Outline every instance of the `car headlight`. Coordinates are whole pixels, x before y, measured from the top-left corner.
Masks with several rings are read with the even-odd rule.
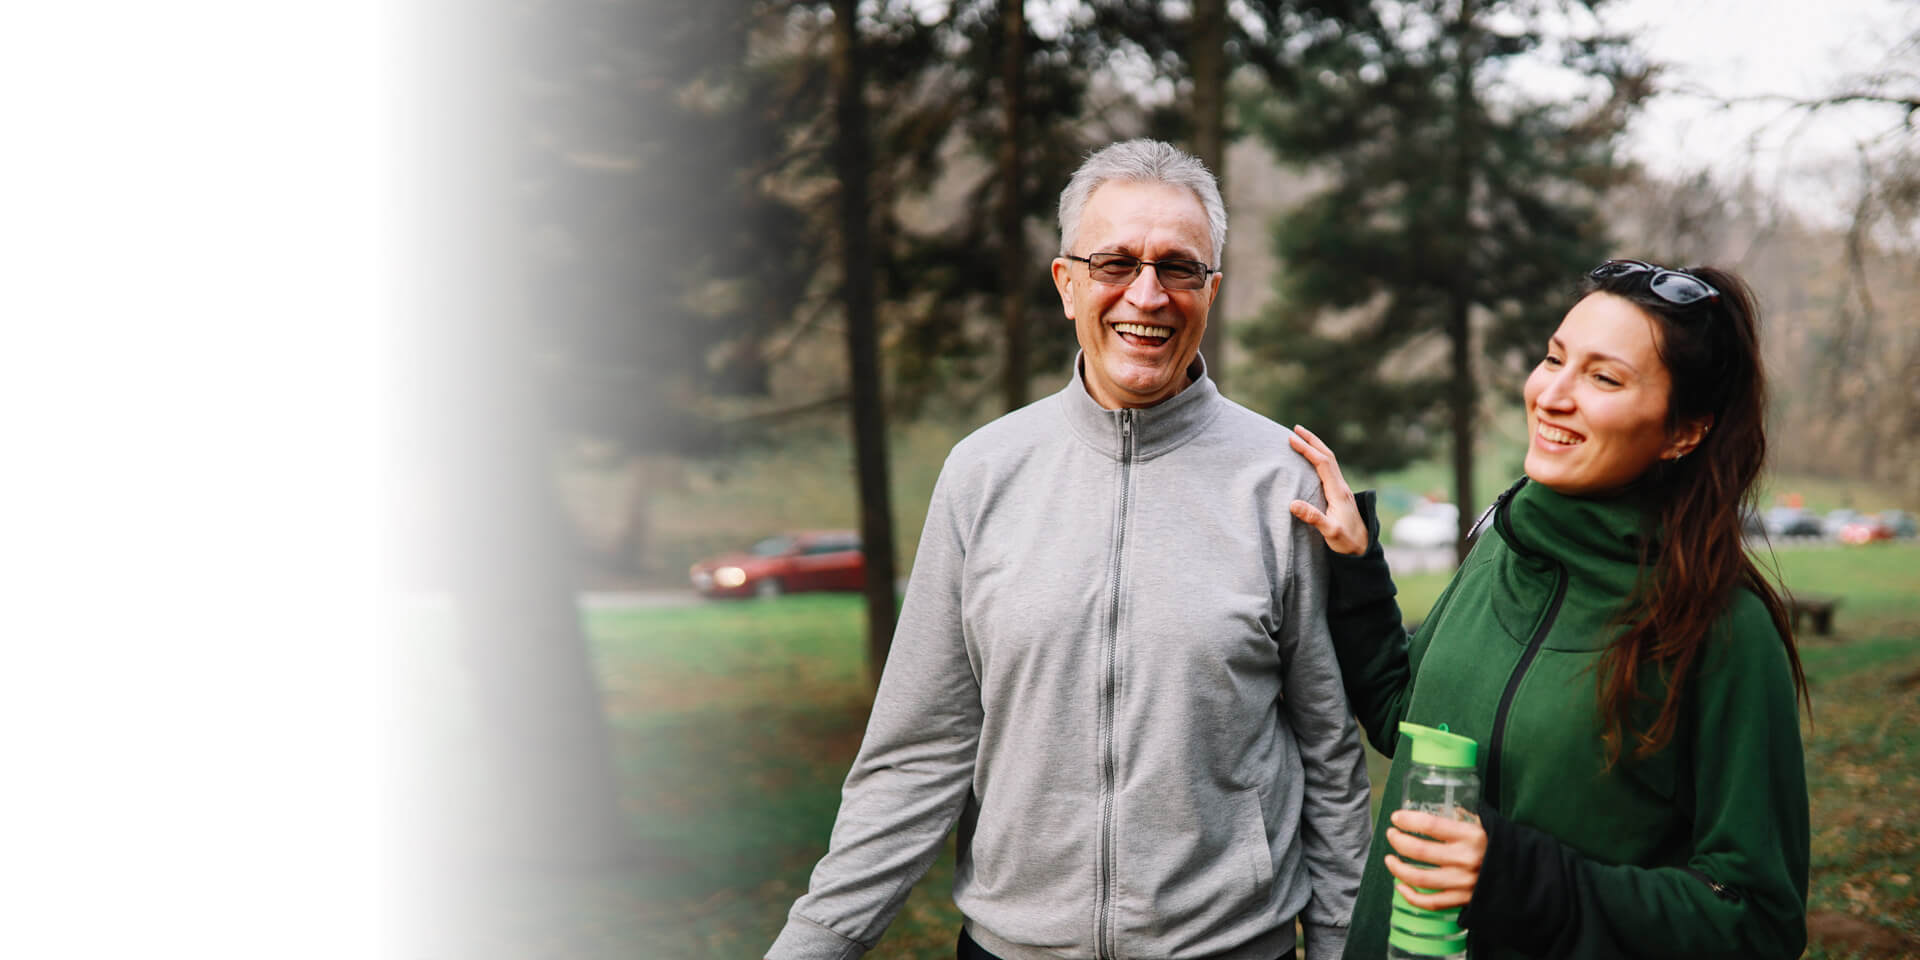
[[[725,588],[733,588],[743,585],[746,581],[746,575],[743,569],[733,566],[717,568],[713,573],[714,581],[718,586]]]

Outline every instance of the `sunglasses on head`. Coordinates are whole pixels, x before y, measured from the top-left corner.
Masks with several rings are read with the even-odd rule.
[[[1687,306],[1703,301],[1718,302],[1721,294],[1714,287],[1691,274],[1662,267],[1639,260],[1618,259],[1607,261],[1590,271],[1589,276],[1595,280],[1604,280],[1636,273],[1651,272],[1649,287],[1653,294],[1676,306]]]

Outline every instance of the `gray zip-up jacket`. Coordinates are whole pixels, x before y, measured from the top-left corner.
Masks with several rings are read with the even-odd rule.
[[[1154,408],[1106,411],[1089,397],[1078,374],[1064,390],[986,425],[952,449],[933,493],[901,616],[862,746],[847,779],[830,846],[768,955],[773,960],[853,959],[872,947],[958,823],[955,898],[973,939],[1004,960],[1271,960],[1293,949],[1295,916],[1305,923],[1308,960],[1339,957],[1370,837],[1368,776],[1324,620],[1326,558],[1318,535],[1287,512],[1291,499],[1322,500],[1312,467],[1289,449],[1283,428],[1220,395],[1196,358],[1191,386]]]

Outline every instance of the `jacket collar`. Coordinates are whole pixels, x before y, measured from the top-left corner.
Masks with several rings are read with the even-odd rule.
[[[1083,442],[1117,461],[1123,454],[1129,420],[1134,461],[1151,459],[1181,446],[1194,437],[1221,412],[1220,393],[1207,374],[1203,357],[1197,354],[1187,370],[1192,382],[1177,394],[1151,407],[1116,410],[1103,409],[1088,393],[1083,378],[1084,352],[1075,355],[1072,380],[1059,392],[1060,405],[1072,430]]]
[[[1637,581],[1643,548],[1649,533],[1650,516],[1643,502],[1632,494],[1601,498],[1563,495],[1538,482],[1524,482],[1512,490],[1499,510],[1498,534],[1521,554],[1554,561],[1566,566],[1575,580],[1607,585],[1625,595]]]

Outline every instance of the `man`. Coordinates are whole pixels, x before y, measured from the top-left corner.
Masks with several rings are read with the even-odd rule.
[[[935,487],[901,616],[862,748],[848,776],[830,847],[768,956],[775,960],[856,957],[872,947],[957,823],[956,903],[966,918],[961,958],[1117,958],[1263,960],[1293,955],[1295,917],[1305,924],[1308,960],[1339,957],[1370,833],[1364,760],[1324,622],[1324,547],[1287,509],[1295,497],[1321,503],[1316,475],[1289,447],[1283,428],[1219,396],[1198,354],[1227,227],[1215,179],[1197,160],[1163,143],[1139,140],[1107,146],[1086,161],[1060,197],[1061,249],[1052,274],[1082,351],[1066,389],[985,426],[954,447]]]

